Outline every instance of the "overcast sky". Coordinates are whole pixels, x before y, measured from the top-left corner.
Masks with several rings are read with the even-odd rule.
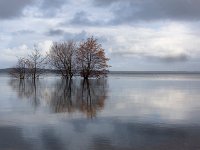
[[[105,50],[107,56],[111,59],[109,63],[112,67],[109,70],[126,70],[143,71],[147,70],[186,71],[200,71],[200,0],[0,0],[0,68],[12,67],[16,61],[16,56],[26,56],[31,50],[36,43],[43,53],[47,52],[53,41],[63,41],[73,39],[80,41],[92,35],[97,38]]]

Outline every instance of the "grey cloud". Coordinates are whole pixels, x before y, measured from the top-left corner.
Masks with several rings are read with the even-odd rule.
[[[74,16],[72,20],[71,19],[70,24],[77,25],[95,25],[98,24],[94,22],[90,20],[89,19],[89,18],[86,12],[82,11],[81,12],[77,12]]]
[[[188,21],[195,20],[200,20],[200,1],[196,0],[150,0],[146,1],[136,0],[112,0],[108,1],[104,0],[94,0],[94,5],[97,6],[97,5],[102,6],[110,6],[111,11],[114,15],[114,19],[109,23],[114,24],[128,23],[136,21],[146,21],[165,20],[181,20],[185,21],[190,20]]]
[[[46,9],[53,8],[57,8],[58,9],[59,8],[64,4],[68,2],[67,0],[43,0],[41,7]]]
[[[153,55],[142,52],[138,52],[122,51],[116,51],[118,52],[113,52],[110,54],[114,57],[138,57],[146,59],[151,61],[155,61],[158,62],[156,61],[167,63],[183,62],[184,62],[188,61],[190,57],[189,55],[183,53],[175,55],[167,55],[161,56],[157,55]]]
[[[45,15],[43,16],[51,16],[56,15],[56,11],[60,9],[60,8],[69,1],[65,0],[45,0],[41,1],[37,0],[0,0],[0,19],[8,19],[21,16],[23,14],[23,10],[28,6],[33,7],[38,7],[40,11]]]
[[[99,20],[96,20],[90,19],[90,15],[84,11],[82,11],[75,13],[74,17],[69,21],[70,26],[71,25],[82,26],[102,26],[107,24],[108,23],[102,20],[103,19]],[[65,22],[64,24],[66,24]]]
[[[44,16],[54,16],[58,13],[56,12],[59,11],[63,5],[67,4],[68,2],[68,0],[43,0],[40,6],[40,10],[41,10]]]
[[[117,57],[123,57],[130,56],[128,57],[132,56],[130,57],[139,56],[145,56],[145,53],[141,52],[137,52],[125,51],[115,51],[111,53],[112,56]],[[118,47],[118,49],[121,49],[123,47]]]
[[[114,3],[116,3],[120,1],[121,0],[93,0],[93,4],[96,6],[108,6]],[[123,0],[125,1],[127,0]]]
[[[66,40],[71,40],[72,39],[76,41],[80,41],[86,39],[88,37],[88,33],[85,31],[81,31],[83,32],[75,33],[65,32],[64,37],[63,39]]]
[[[49,30],[46,34],[46,35],[51,36],[60,36],[65,34],[65,31],[61,29],[53,29]]]
[[[59,39],[64,40],[73,40],[80,41],[88,37],[89,34],[85,31],[84,30],[78,33],[68,32],[61,29],[52,29],[45,33],[47,36],[61,36],[61,38]]]
[[[23,10],[26,6],[30,5],[33,1],[34,0],[0,0],[0,19],[7,19],[16,17],[22,15]]]
[[[146,58],[147,58],[154,61],[159,61],[169,63],[180,62],[184,62],[188,61],[189,57],[188,55],[184,54],[180,54],[178,55],[174,55],[176,56],[171,55],[161,56],[146,56]]]
[[[94,38],[97,38],[98,42],[101,42],[99,43],[104,44],[108,42],[108,39],[104,36],[99,35],[95,36],[96,35],[91,35],[91,34],[84,30],[78,33],[74,33],[66,32],[64,34],[64,38],[62,39],[66,40],[70,40],[72,39],[76,41],[81,41],[87,39],[89,37],[94,36]]]
[[[25,35],[29,34],[32,34],[36,32],[32,30],[20,30],[12,33],[14,34],[12,35],[20,35],[24,34],[22,35],[27,34]]]

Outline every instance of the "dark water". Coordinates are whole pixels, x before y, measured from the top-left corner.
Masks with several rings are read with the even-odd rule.
[[[91,150],[185,150],[200,150],[200,75],[162,75],[157,74],[147,75],[132,75],[112,75],[105,79],[97,80],[91,79],[88,83],[78,78],[68,82],[57,77],[50,76],[44,77],[35,83],[29,80],[23,81],[15,80],[3,75],[0,76],[0,147],[1,150]]]

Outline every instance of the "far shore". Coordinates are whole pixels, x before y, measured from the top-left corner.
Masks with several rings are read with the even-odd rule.
[[[108,74],[200,74],[200,71],[109,71]],[[0,69],[0,73],[8,73],[13,69],[11,68],[6,68],[4,69]],[[50,69],[45,69],[44,72],[49,73],[55,73],[58,71]]]

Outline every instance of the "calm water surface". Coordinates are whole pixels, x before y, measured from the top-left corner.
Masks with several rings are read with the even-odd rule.
[[[147,75],[130,75],[111,75],[106,79],[96,80],[92,79],[86,82],[78,78],[74,79],[70,82],[63,80],[58,77],[50,76],[44,77],[34,83],[29,80],[22,81],[10,78],[5,75],[0,75],[0,150],[86,150],[182,150],[200,150],[200,75],[161,75],[157,74]]]

